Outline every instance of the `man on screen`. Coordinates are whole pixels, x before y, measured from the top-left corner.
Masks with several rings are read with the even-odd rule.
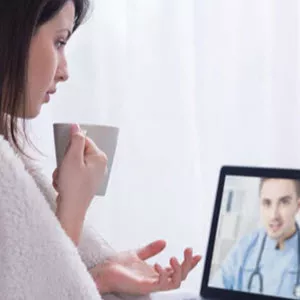
[[[224,261],[219,269],[213,277],[209,285],[218,288],[285,297],[291,299],[300,299],[300,286],[298,273],[300,272],[298,259],[299,257],[300,234],[296,218],[300,205],[300,184],[299,180],[271,178],[262,178],[259,185],[260,215],[264,227],[238,241]]]

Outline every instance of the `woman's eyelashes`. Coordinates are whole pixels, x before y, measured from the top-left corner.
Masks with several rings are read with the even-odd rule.
[[[57,49],[59,49],[63,47],[67,44],[67,41],[62,39],[58,39],[60,40],[56,41],[55,45]]]

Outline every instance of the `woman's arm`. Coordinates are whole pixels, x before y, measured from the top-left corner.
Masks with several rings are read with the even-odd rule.
[[[58,196],[57,199],[57,203],[56,216],[66,233],[71,239],[75,245],[76,246],[78,246],[81,234],[84,221],[85,217],[85,214],[81,213],[77,210],[73,210],[72,207],[67,206],[67,203],[73,203],[69,201],[61,201],[60,196]]]
[[[81,259],[77,249],[62,229],[57,219],[47,203],[43,195],[33,179],[25,169],[20,159],[14,153],[7,143],[0,140],[0,229],[0,262],[1,268],[6,271],[0,274],[0,287],[1,295],[6,299],[13,297],[15,299],[41,299],[50,300],[54,299],[91,300],[101,299],[96,286]]]
[[[81,233],[78,244],[78,251],[83,261],[87,267],[87,269],[90,269],[99,263],[103,262],[106,258],[117,253],[101,236],[94,228],[89,220],[85,219],[83,224]],[[33,162],[25,158],[22,158],[28,170],[46,199],[51,208],[53,212],[57,215],[58,203],[56,202],[58,195],[52,184],[51,178],[44,173],[41,163]]]
[[[87,218],[84,223],[79,243],[78,248],[79,253],[83,261],[89,270],[96,266],[97,264],[102,263],[109,257],[113,256],[117,253],[99,233],[93,226]]]

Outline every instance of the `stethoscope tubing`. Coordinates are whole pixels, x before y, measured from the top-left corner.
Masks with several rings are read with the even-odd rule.
[[[259,253],[256,263],[255,269],[254,270],[250,276],[248,283],[248,291],[251,292],[252,283],[255,276],[258,276],[259,280],[259,292],[263,294],[264,287],[263,280],[263,276],[260,270],[260,264],[262,257],[263,252],[264,252],[267,235],[266,233],[265,235],[262,242]],[[298,258],[297,256],[298,263],[298,267],[296,281],[294,292],[294,294],[299,300],[300,298],[300,293],[298,296],[296,291],[299,289],[300,290],[300,262],[300,232],[298,224],[296,222],[296,228],[298,239]]]

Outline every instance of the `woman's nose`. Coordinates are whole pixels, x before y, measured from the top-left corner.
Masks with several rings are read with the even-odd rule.
[[[64,57],[62,57],[59,65],[58,66],[56,74],[55,79],[57,82],[60,81],[67,81],[69,78],[68,68],[66,58]]]
[[[63,82],[68,80],[69,79],[69,75],[68,71],[67,66],[65,66],[60,68],[59,68],[58,72],[57,70],[56,78],[55,78],[57,82],[60,81],[62,81]]]

